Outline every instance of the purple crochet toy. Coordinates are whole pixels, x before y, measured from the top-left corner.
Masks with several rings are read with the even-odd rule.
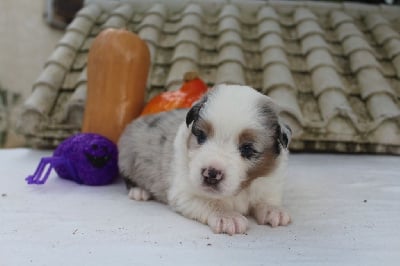
[[[95,186],[110,184],[118,174],[118,165],[117,163],[118,153],[116,145],[108,139],[98,134],[86,133],[81,133],[70,137],[61,143],[54,152],[52,157],[48,157],[42,158],[34,174],[27,177],[26,180],[28,184],[44,184],[48,178],[53,166],[59,177],[66,179],[72,180],[80,184]]]

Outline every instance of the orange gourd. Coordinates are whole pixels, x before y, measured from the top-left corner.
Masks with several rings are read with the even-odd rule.
[[[157,95],[149,101],[143,110],[141,115],[147,115],[175,109],[180,108],[190,108],[195,101],[199,100],[202,96],[208,89],[207,85],[198,77],[197,73],[193,72],[187,72],[184,76],[184,82],[180,89],[175,91],[169,91],[161,93]]]
[[[150,55],[146,43],[135,34],[129,31],[122,29],[106,29],[99,34],[95,39],[89,51],[87,69],[87,93],[82,132],[91,133],[98,133],[108,138],[114,142],[117,142],[127,123],[131,121],[139,115],[144,105],[146,83],[150,64]]]

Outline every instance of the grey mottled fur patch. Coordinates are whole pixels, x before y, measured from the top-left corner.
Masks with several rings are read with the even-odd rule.
[[[129,185],[134,184],[147,190],[156,200],[167,203],[167,192],[169,188],[170,166],[172,162],[173,144],[179,125],[184,122],[188,110],[182,109],[169,112],[160,113],[155,115],[144,116],[137,119],[132,122],[127,126],[120,139],[118,144],[119,154],[119,166],[121,174]]]

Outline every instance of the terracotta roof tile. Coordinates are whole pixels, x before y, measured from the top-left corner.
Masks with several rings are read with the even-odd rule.
[[[54,50],[50,55],[23,108],[20,127],[33,145],[52,147],[71,134],[79,131],[83,115],[86,92],[86,65],[88,52],[95,37],[102,29],[110,27],[125,28],[135,32],[148,43],[152,64],[148,80],[148,98],[162,91],[176,89],[181,85],[183,73],[194,70],[211,86],[217,83],[238,83],[252,86],[276,100],[281,106],[281,116],[292,127],[294,134],[291,150],[392,153],[400,154],[400,44],[400,21],[398,17],[400,7],[388,7],[384,5],[372,5],[307,1],[238,1],[211,0],[188,3],[171,1],[163,3],[131,0],[132,1],[95,3],[89,4],[79,12]]]

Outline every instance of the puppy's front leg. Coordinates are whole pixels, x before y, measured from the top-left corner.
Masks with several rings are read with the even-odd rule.
[[[206,199],[198,196],[184,195],[186,196],[180,195],[178,200],[171,202],[177,212],[188,218],[196,220],[208,225],[212,229],[214,233],[226,233],[230,235],[237,234],[242,234],[246,232],[248,226],[248,222],[247,218],[239,213],[234,211],[228,206],[220,201],[216,200]]]
[[[230,235],[237,234],[242,234],[246,232],[248,225],[248,221],[246,217],[237,212],[231,211],[219,210],[221,211],[216,211],[211,213],[207,219],[207,223],[214,233],[226,233]]]
[[[256,220],[258,224],[268,224],[273,227],[282,226],[288,225],[291,221],[290,215],[281,207],[282,195],[282,182],[281,178],[277,177],[265,177],[255,181],[252,187],[251,213]]]

